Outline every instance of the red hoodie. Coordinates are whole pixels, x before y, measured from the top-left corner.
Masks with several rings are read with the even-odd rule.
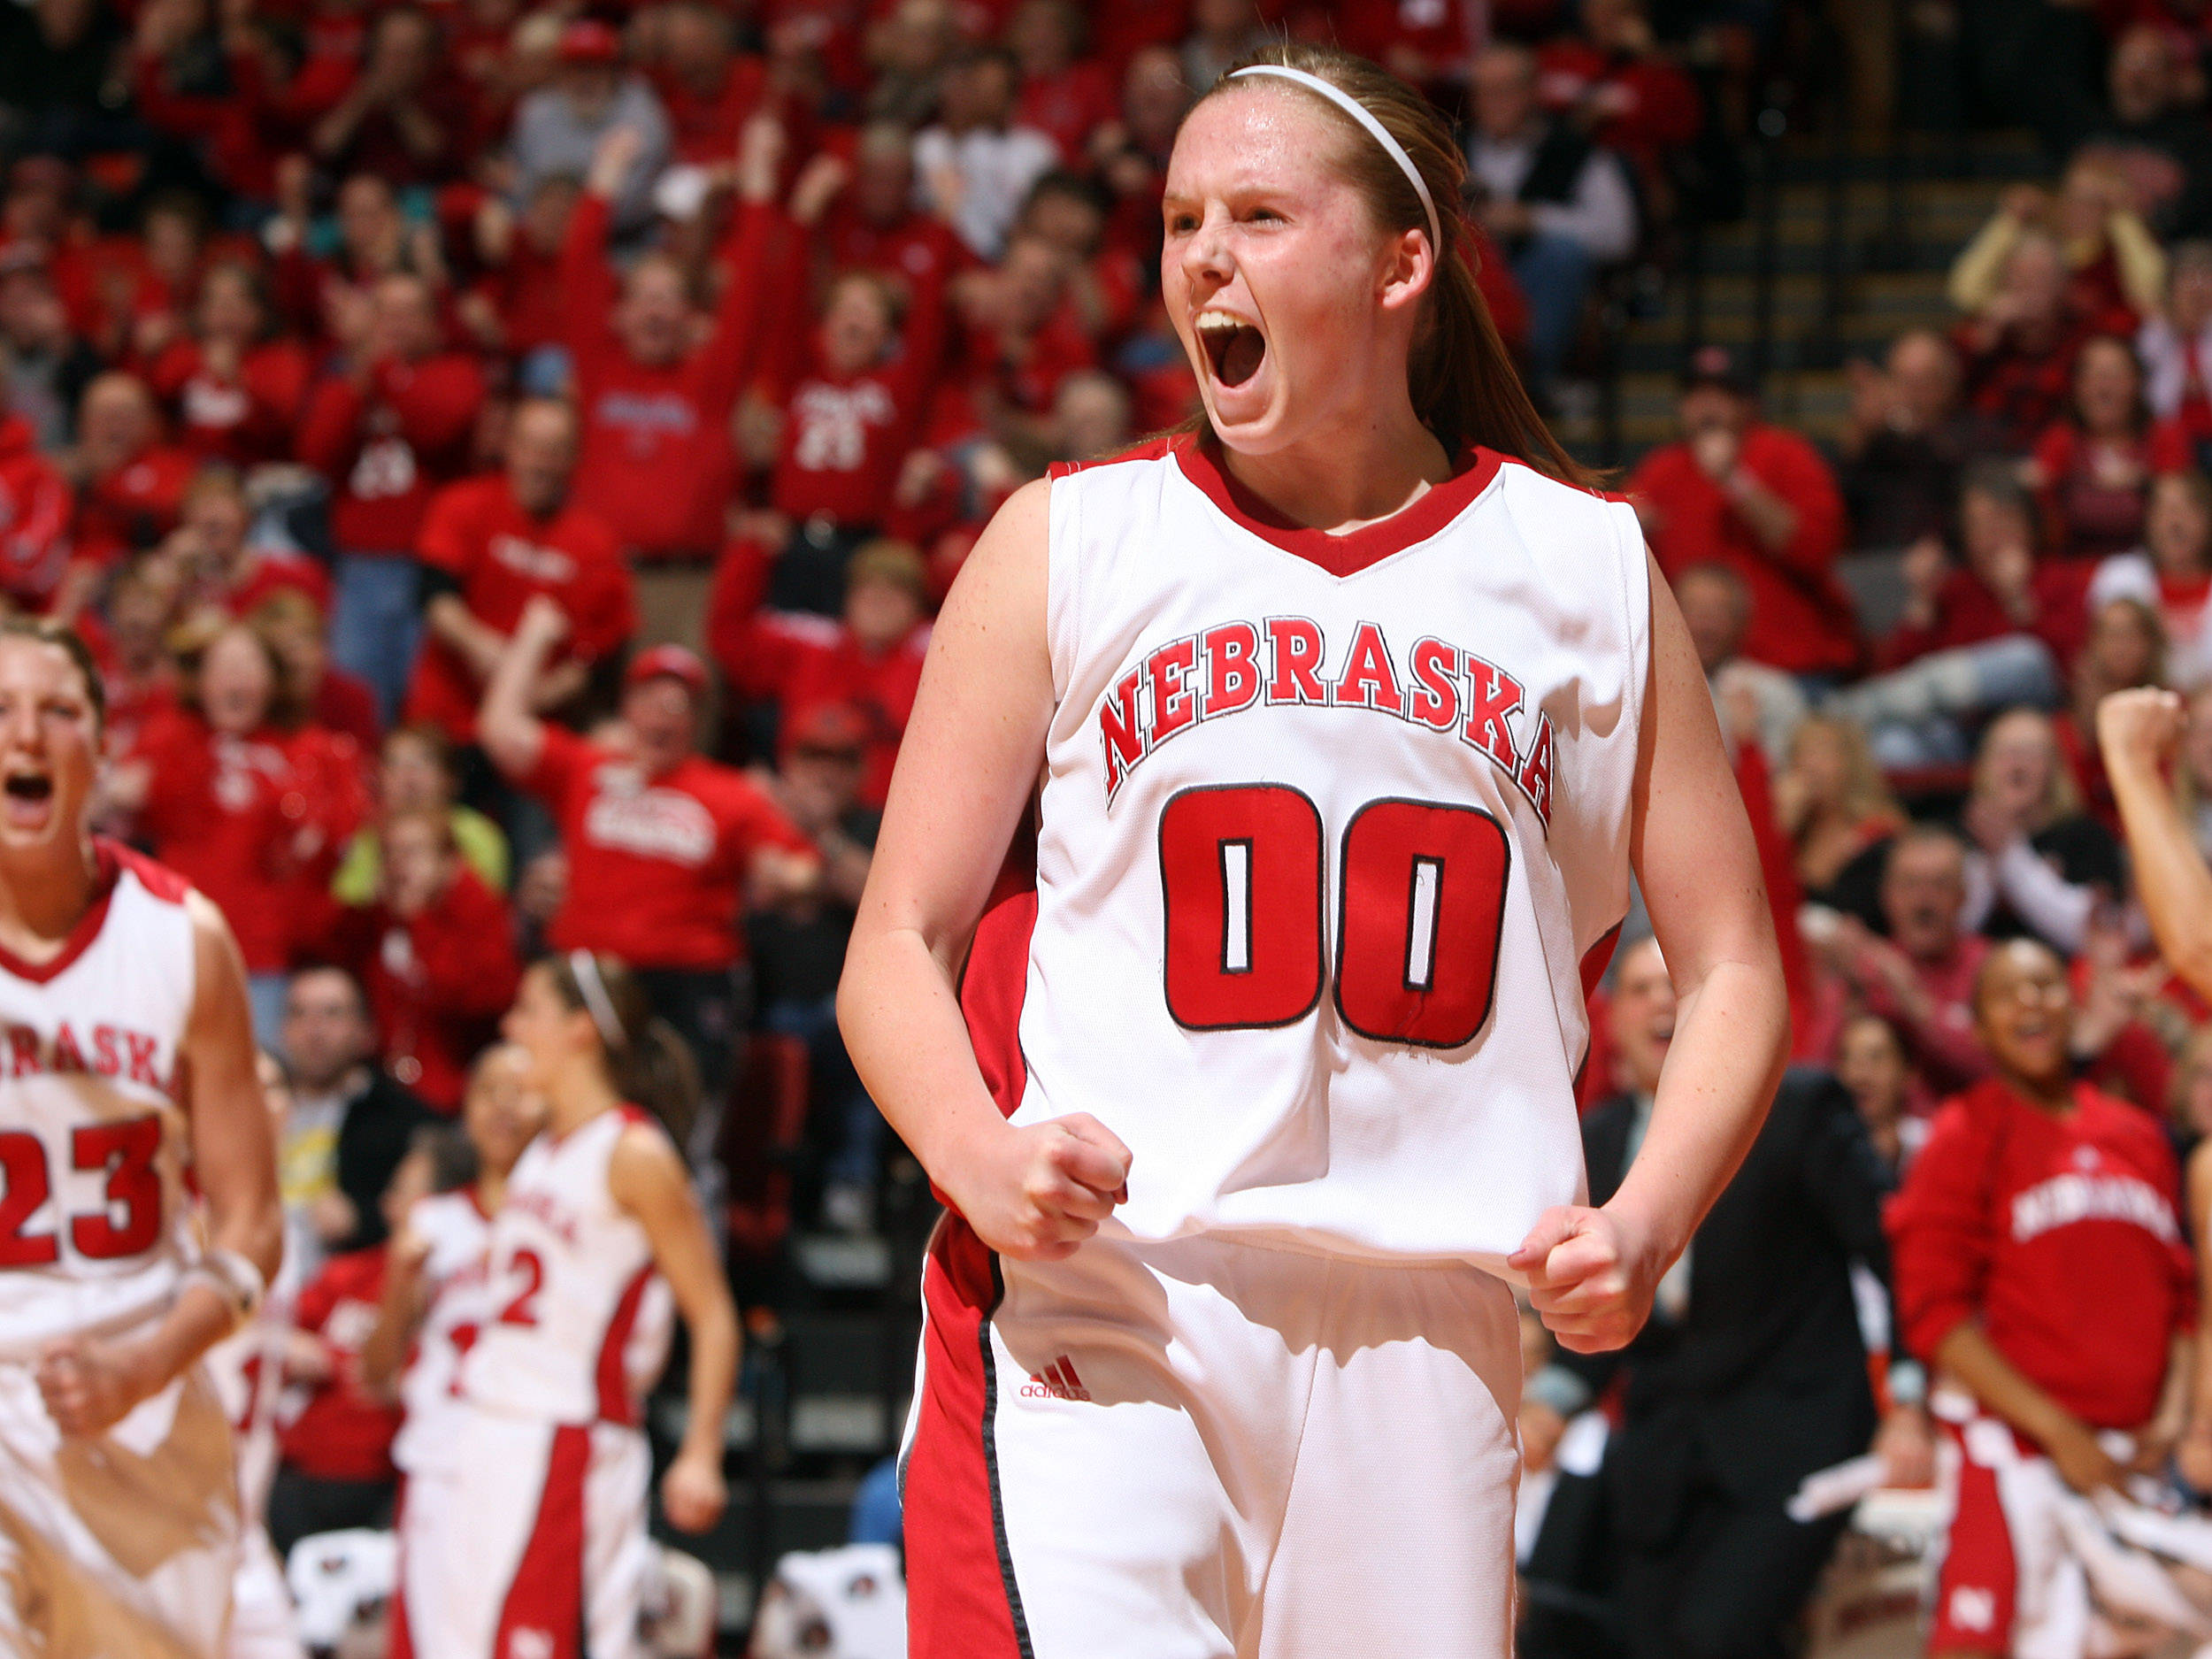
[[[359,1370],[360,1351],[376,1322],[389,1246],[380,1245],[333,1257],[299,1294],[294,1319],[300,1329],[320,1335],[332,1354],[334,1375],[317,1384],[296,1415],[280,1427],[279,1440],[283,1460],[309,1476],[329,1480],[373,1481],[396,1478],[389,1450],[403,1419],[399,1407],[380,1401],[365,1387]]]
[[[2167,1371],[2171,1338],[2194,1322],[2194,1265],[2177,1217],[2179,1169],[2157,1118],[2078,1084],[2071,1112],[2061,1118],[2036,1108],[1999,1079],[1988,1079],[1943,1106],[1887,1215],[1902,1340],[1915,1355],[1930,1363],[1950,1332],[1971,1319],[2012,1365],[2073,1415],[2093,1427],[2135,1430],[2153,1416]]]
[[[463,862],[447,891],[415,918],[402,919],[380,904],[348,922],[349,932],[365,950],[359,964],[387,1068],[433,1109],[449,1114],[459,1111],[471,1061],[496,1035],[497,1021],[511,1002],[520,975],[511,911],[506,902]]]

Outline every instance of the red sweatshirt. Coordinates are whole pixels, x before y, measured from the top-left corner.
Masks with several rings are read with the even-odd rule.
[[[33,612],[44,610],[69,563],[73,495],[65,477],[37,450],[34,431],[23,417],[0,416],[0,594]]]
[[[2193,1263],[2176,1217],[2179,1175],[2171,1147],[2156,1117],[2078,1085],[2071,1113],[2061,1118],[2040,1110],[1992,1078],[1943,1106],[1887,1215],[1901,1333],[1908,1348],[1928,1362],[1950,1332],[1971,1318],[2008,1361],[2071,1414],[2095,1427],[2135,1430],[2153,1416],[2168,1366],[2171,1337],[2194,1322]]]
[[[369,803],[361,752],[355,741],[310,725],[290,733],[266,727],[245,739],[214,732],[198,714],[180,707],[152,713],[140,733],[134,755],[150,769],[150,788],[137,826],[159,858],[182,873],[225,913],[251,972],[280,972],[289,964],[299,920],[308,913],[313,895],[327,883],[341,849],[366,816]]]
[[[615,334],[610,319],[618,288],[603,251],[609,221],[607,203],[587,193],[572,211],[562,267],[575,390],[582,421],[580,459],[574,486],[574,502],[613,527],[625,548],[646,558],[710,555],[723,541],[726,505],[733,495],[739,472],[728,433],[731,411],[756,362],[758,334],[772,309],[763,303],[761,275],[776,222],[773,211],[757,205],[741,208],[733,229],[724,293],[710,339],[672,365],[648,366],[634,362]]]
[[[944,288],[939,284],[910,308],[902,338],[893,359],[850,375],[833,373],[821,360],[818,330],[808,330],[800,350],[787,354],[769,391],[784,413],[781,443],[772,481],[771,499],[775,510],[800,521],[822,514],[848,527],[880,525],[889,511],[902,463],[913,446],[924,409],[937,374],[944,335]]]
[[[477,416],[487,393],[480,368],[473,357],[444,353],[414,363],[385,362],[372,368],[364,385],[345,373],[328,376],[313,390],[299,438],[298,457],[332,481],[331,530],[339,551],[396,557],[412,551],[429,501],[439,486],[462,475],[468,468]]]
[[[741,772],[693,755],[662,776],[646,780],[634,762],[549,724],[539,763],[518,783],[549,804],[559,826],[570,867],[565,898],[549,929],[557,949],[605,950],[640,968],[720,969],[742,958],[744,936],[740,923],[745,880],[754,852],[763,845],[810,852],[812,845]]]
[[[418,551],[426,567],[451,577],[465,606],[477,619],[502,634],[511,634],[529,598],[541,593],[556,600],[571,621],[562,656],[594,664],[620,648],[636,630],[635,587],[611,529],[571,501],[548,519],[525,513],[503,474],[494,474],[449,487],[434,499],[423,524]],[[460,742],[473,741],[476,710],[484,691],[459,655],[427,630],[408,695],[407,718],[435,722]]]
[[[1754,609],[1743,647],[1744,657],[1793,672],[1843,672],[1855,667],[1859,651],[1853,607],[1832,572],[1844,536],[1844,506],[1828,463],[1803,439],[1777,427],[1754,423],[1742,434],[1739,464],[1796,511],[1797,523],[1791,541],[1778,552],[1768,549],[1719,486],[1698,465],[1686,442],[1669,443],[1648,455],[1632,474],[1627,493],[1653,515],[1647,530],[1653,552],[1669,580],[1697,563],[1717,562],[1735,570],[1750,588]]]
[[[300,1329],[321,1335],[336,1366],[332,1378],[317,1385],[296,1416],[279,1428],[279,1444],[283,1461],[315,1479],[371,1481],[396,1478],[389,1450],[403,1419],[399,1407],[381,1402],[364,1387],[359,1371],[359,1352],[375,1325],[389,1247],[380,1245],[333,1257],[299,1294],[294,1318]]]
[[[290,457],[312,373],[309,353],[295,341],[271,341],[246,353],[234,373],[219,376],[208,368],[199,342],[186,339],[174,342],[148,365],[147,381],[171,413],[173,431],[180,446],[201,458],[227,461],[242,468]]]
[[[2030,615],[2024,621],[2014,618],[1993,591],[1970,566],[1955,566],[1945,578],[1935,595],[1935,617],[1925,627],[1901,622],[1878,643],[1875,665],[1883,672],[1901,667],[1931,653],[1968,646],[2013,634],[2027,633],[2042,641],[2054,655],[2062,676],[2070,674],[2074,658],[2085,642],[2089,628],[2087,590],[2096,567],[2093,562],[2039,557],[2035,561],[2029,588]]]
[[[511,1002],[520,973],[511,909],[463,862],[454,880],[437,900],[412,918],[401,919],[380,905],[372,908],[354,926],[357,938],[369,948],[360,965],[386,1067],[433,1109],[446,1113],[458,1112],[465,1091],[468,1066],[478,1053],[496,1037],[498,1019]]]

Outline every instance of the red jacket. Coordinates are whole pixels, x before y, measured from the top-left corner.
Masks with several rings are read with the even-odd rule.
[[[32,426],[20,416],[0,417],[0,593],[31,611],[43,611],[60,581],[71,554],[70,531],[73,508],[73,495],[65,477],[37,450]]]
[[[503,634],[511,634],[529,598],[542,593],[559,603],[572,623],[562,657],[595,664],[622,647],[637,627],[632,574],[611,528],[571,501],[549,518],[540,519],[521,510],[503,473],[451,485],[435,498],[425,519],[417,549],[426,569],[451,578],[465,607],[480,622]],[[460,742],[473,741],[476,710],[484,690],[458,654],[427,630],[407,699],[407,718],[435,722]]]
[[[1754,607],[1742,652],[1746,657],[1796,673],[1848,672],[1858,661],[1858,640],[1853,608],[1832,571],[1843,542],[1845,510],[1830,466],[1806,440],[1777,427],[1754,423],[1742,434],[1739,464],[1794,510],[1798,522],[1789,544],[1777,553],[1766,548],[1720,488],[1698,465],[1686,441],[1664,445],[1643,459],[1629,480],[1628,494],[1645,510],[1653,553],[1670,580],[1692,565],[1712,561],[1736,570],[1749,588]]]
[[[2078,1085],[2071,1113],[2062,1118],[2040,1110],[1993,1078],[1943,1106],[1887,1215],[1902,1340],[1913,1353],[1929,1362],[1949,1333],[1972,1319],[2008,1362],[2075,1416],[2094,1427],[2134,1430],[2153,1416],[2167,1370],[2171,1338],[2194,1322],[2194,1266],[2176,1214],[2180,1174],[2158,1118]]]
[[[294,1318],[300,1329],[321,1335],[336,1366],[332,1378],[316,1385],[297,1413],[280,1426],[279,1446],[284,1462],[312,1477],[333,1480],[373,1481],[396,1478],[389,1450],[403,1419],[399,1407],[381,1402],[365,1389],[359,1371],[359,1352],[374,1325],[382,1291],[388,1246],[382,1244],[333,1257],[299,1294]]]
[[[470,1063],[496,1035],[498,1019],[511,1002],[520,974],[512,910],[465,862],[449,888],[419,915],[403,920],[379,904],[349,922],[349,931],[365,951],[359,964],[388,1070],[435,1110],[454,1114],[462,1105]]]
[[[469,466],[476,420],[486,393],[481,370],[473,357],[444,353],[414,363],[387,362],[374,366],[363,385],[346,373],[326,376],[311,395],[297,446],[300,460],[323,472],[332,483],[331,533],[341,552],[400,556],[412,551],[428,501],[440,486],[464,474]]]
[[[586,194],[572,213],[561,268],[575,393],[583,430],[572,499],[613,528],[625,548],[647,558],[709,554],[723,541],[726,508],[735,489],[739,472],[728,432],[731,411],[753,368],[760,330],[771,310],[763,302],[760,277],[777,225],[772,210],[741,208],[734,229],[724,294],[710,338],[672,365],[648,366],[634,363],[614,334],[609,318],[618,296],[603,250],[609,220],[607,203]]]

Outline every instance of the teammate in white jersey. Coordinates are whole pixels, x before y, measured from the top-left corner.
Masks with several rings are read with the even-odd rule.
[[[724,1509],[723,1432],[739,1356],[735,1310],[682,1160],[651,1106],[680,1133],[695,1101],[696,1082],[680,1038],[652,1014],[636,978],[614,960],[579,952],[539,962],[526,972],[503,1033],[527,1056],[531,1087],[546,1102],[545,1127],[516,1160],[489,1233],[489,1314],[461,1361],[457,1457],[410,1471],[407,1617],[393,1630],[396,1659],[637,1659],[649,1550],[647,1534],[650,1455],[639,1421],[643,1372],[634,1356],[663,1280],[689,1328],[688,1417],[685,1439],[662,1480],[661,1502],[669,1523],[688,1532],[710,1527]]]
[[[976,547],[938,623],[840,995],[848,1043],[872,1094],[954,1206],[926,1266],[923,1362],[904,1467],[915,1659],[1283,1659],[1362,1652],[1501,1659],[1509,1652],[1519,1350],[1509,1277],[1571,1348],[1620,1345],[1752,1138],[1782,1064],[1787,1008],[1753,845],[1688,634],[1627,509],[1585,488],[1520,388],[1475,290],[1458,211],[1464,168],[1441,121],[1409,88],[1339,51],[1290,44],[1218,82],[1186,119],[1166,177],[1163,296],[1202,386],[1200,429],[1018,492]],[[1580,970],[1602,963],[1634,869],[1681,997],[1681,1017],[1642,1154],[1612,1203],[1589,1209],[1571,1087],[1587,1046]],[[1000,886],[1001,855],[1027,819],[1037,837],[1033,893]]]
[[[74,635],[43,624],[0,621],[0,1652],[93,1659],[119,1655],[212,1659],[222,1645],[241,1532],[229,1431],[198,1356],[252,1312],[281,1255],[281,1224],[269,1121],[257,1082],[242,964],[222,916],[176,874],[88,833],[89,810],[103,735],[102,687],[89,655]],[[193,1236],[187,1170],[203,1199],[205,1244]]]

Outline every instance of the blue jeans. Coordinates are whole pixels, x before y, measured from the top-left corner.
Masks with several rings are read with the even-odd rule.
[[[273,1053],[280,1052],[280,1035],[285,1012],[288,975],[282,972],[250,973],[248,983],[250,1008],[255,1041],[258,1047]]]
[[[763,1010],[762,1025],[768,1030],[801,1039],[809,1046],[814,1104],[833,1142],[823,1166],[828,1181],[873,1187],[880,1167],[884,1121],[861,1082],[845,1048],[836,1019],[834,995],[816,1001],[788,999],[768,1003]]]
[[[2049,649],[2031,634],[2012,634],[1926,656],[1901,668],[1838,692],[1824,703],[1824,712],[1851,718],[1865,729],[1874,757],[1882,767],[1893,771],[1963,764],[1973,757],[1967,725],[2021,704],[2047,710],[2058,705],[2062,685]]]
[[[395,720],[405,695],[421,632],[419,564],[411,554],[377,555],[349,553],[339,556],[335,568],[335,595],[331,626],[331,656],[338,667],[366,681],[377,697],[380,719],[388,726]]]
[[[1572,349],[1595,263],[1580,244],[1565,236],[1532,234],[1512,255],[1510,262],[1515,276],[1525,294],[1530,313],[1530,364],[1532,379],[1540,387],[1555,376]]]

